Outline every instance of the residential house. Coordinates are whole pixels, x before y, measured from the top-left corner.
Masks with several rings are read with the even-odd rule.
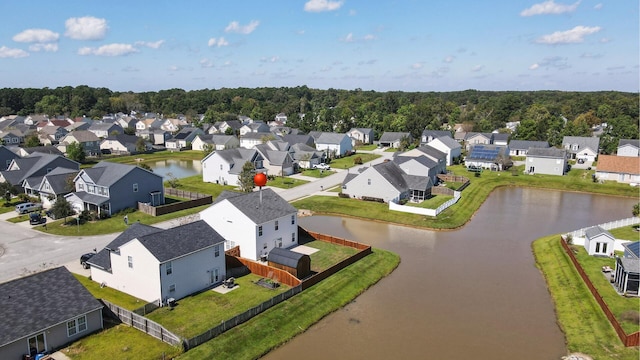
[[[353,149],[351,138],[345,134],[334,133],[328,132],[321,132],[315,139],[316,149],[322,151],[326,153],[328,158],[335,158],[344,156],[350,153]]]
[[[595,226],[589,228],[585,230],[585,237],[584,246],[588,254],[589,255],[593,255],[610,256],[613,254],[615,242],[615,238],[609,231],[605,230],[599,226]]]
[[[57,267],[0,284],[0,347],[0,359],[25,359],[25,355],[34,360],[37,354],[50,353],[103,328],[102,310],[103,305],[88,292],[65,267]]]
[[[287,142],[288,143],[292,146],[295,144],[303,144],[307,146],[315,149],[315,141],[313,137],[309,135],[299,134],[286,134],[281,137],[283,141]]]
[[[20,156],[11,150],[7,147],[3,145],[0,145],[0,171],[6,171],[9,166],[14,159],[20,158]]]
[[[75,130],[60,139],[59,145],[57,146],[60,151],[66,154],[67,152],[67,146],[73,143],[80,143],[82,146],[86,155],[89,156],[97,156],[100,152],[100,145],[101,139],[96,135],[92,132],[87,130]]]
[[[571,159],[582,159],[587,162],[594,162],[599,152],[599,142],[600,138],[596,137],[588,137],[568,136],[564,136],[562,144],[562,147],[568,150]]]
[[[138,223],[134,223],[130,226],[103,249],[87,261],[91,271],[91,280],[149,302],[164,304],[171,298],[177,300],[221,283],[225,280],[226,273],[224,247],[224,238],[204,221],[200,220],[165,230]]]
[[[58,167],[43,176],[36,176],[25,179],[22,185],[26,194],[27,193],[39,197],[42,203],[44,208],[52,207],[57,199],[74,191],[74,185],[73,180],[79,172],[79,170]]]
[[[250,162],[253,164],[256,172],[265,172],[266,170],[263,166],[263,157],[256,149],[232,148],[213,152],[209,154],[201,161],[202,167],[203,181],[211,183],[237,185],[239,182],[239,176],[245,163]]]
[[[469,154],[465,158],[464,162],[466,167],[475,167],[493,170],[504,170],[512,166],[512,161],[510,160],[508,147],[495,145],[475,144],[477,145],[472,145]]]
[[[510,134],[506,133],[493,133],[493,137],[492,142],[493,145],[506,146],[508,145],[509,141]]]
[[[47,145],[58,144],[60,140],[70,132],[65,127],[56,126],[46,126],[41,128],[39,132],[40,143]]]
[[[526,156],[529,149],[532,148],[549,148],[550,146],[547,141],[540,141],[518,140],[511,140],[509,143],[509,156]]]
[[[100,214],[112,215],[124,209],[129,208],[137,209],[138,202],[147,203],[156,206],[164,204],[164,189],[162,176],[137,166],[102,161],[90,168],[82,169],[74,180],[75,192],[64,196],[78,211],[85,210],[94,211]]]
[[[633,294],[637,296],[639,294],[640,276],[640,242],[636,241],[632,242],[623,243],[624,251],[623,257],[617,256],[616,261],[614,275],[614,287],[622,294]]]
[[[165,147],[169,150],[177,150],[190,149],[193,139],[198,135],[204,135],[203,130],[199,128],[189,127],[185,127],[180,130],[170,139],[165,141]]]
[[[115,123],[96,123],[91,125],[87,130],[95,134],[99,138],[103,139],[113,135],[124,134],[124,130],[119,124]]]
[[[379,145],[382,147],[399,148],[402,140],[406,138],[410,143],[414,140],[409,132],[384,132],[378,141]]]
[[[270,133],[270,128],[268,125],[261,121],[256,121],[251,123],[245,124],[241,127],[240,126],[239,133],[240,137],[241,137],[248,133]]]
[[[640,140],[636,139],[620,139],[617,150],[617,156],[640,157]]]
[[[13,151],[21,157],[25,157],[30,155],[34,153],[40,153],[47,154],[65,156],[57,147],[52,145],[47,146],[25,147],[11,147],[12,152]]]
[[[492,133],[467,132],[465,136],[464,141],[466,145],[466,150],[470,152],[472,145],[488,145],[493,144],[493,138],[494,134]]]
[[[129,155],[134,154],[139,152],[137,148],[138,137],[134,135],[120,134],[109,136],[102,140],[100,144],[101,152],[109,152],[113,154],[124,155]],[[145,142],[145,150],[148,150],[150,147]]]
[[[352,140],[352,146],[361,145],[373,144],[374,140],[374,130],[371,128],[352,128],[346,133]]]
[[[184,127],[189,126],[189,124],[186,120],[182,119],[178,119],[172,118],[174,119],[165,119],[161,126],[160,127],[161,129],[172,133],[176,133],[177,132]]]
[[[235,135],[239,134],[239,131],[243,124],[238,120],[229,120],[227,121],[215,122],[212,128],[216,129],[218,133],[231,135]],[[212,133],[211,131],[210,129],[210,133]]]
[[[431,188],[433,184],[428,176],[412,175],[406,173],[397,162],[390,161],[359,169],[357,173],[348,173],[342,184],[342,193],[347,194],[348,196],[360,199],[379,199],[384,202],[397,201],[408,199],[414,201],[421,201],[430,196]]]
[[[76,122],[67,126],[65,126],[65,129],[70,132],[78,130],[88,130],[90,126],[91,126],[93,122],[88,119],[84,120],[86,121],[82,121]]]
[[[162,130],[161,127],[163,123],[164,122],[160,119],[154,118],[145,118],[141,120],[140,120],[135,124],[136,132],[146,130]]]
[[[16,129],[11,129],[13,130],[1,131],[0,134],[0,143],[8,146],[13,145],[18,145],[23,143],[24,141],[24,134],[20,131]]]
[[[117,118],[116,123],[122,127],[124,129],[128,129],[126,128],[132,129],[136,129],[136,125],[139,120],[137,118],[129,116],[121,116]]]
[[[240,143],[237,137],[232,135],[214,134],[198,134],[192,142],[192,150],[204,151],[206,146],[210,146],[214,150],[219,150],[230,149],[239,147]]]
[[[25,180],[32,177],[41,177],[57,168],[63,168],[72,169],[78,171],[81,165],[76,162],[59,155],[46,154],[36,152],[25,157],[13,159],[6,171],[0,171],[0,182],[8,182],[18,189],[23,191],[22,185]]]
[[[256,133],[250,132],[240,137],[239,141],[240,147],[250,149],[269,140],[277,138],[276,136],[269,132],[267,133]]]
[[[455,161],[459,160],[461,156],[461,151],[462,147],[460,143],[455,140],[450,136],[442,136],[436,138],[432,140],[428,143],[429,146],[442,152],[446,154],[446,165],[449,166],[453,165]]]
[[[598,162],[595,175],[597,179],[602,180],[617,181],[615,182],[640,185],[640,159],[637,157],[624,156],[606,155],[600,155],[598,158]]]
[[[294,173],[294,161],[289,151],[278,149],[276,142],[269,141],[268,143],[257,145],[254,147],[260,154],[263,158],[263,165],[269,174],[280,176],[288,176]]]
[[[422,133],[420,143],[421,147],[440,137],[448,137],[452,139],[453,139],[451,132],[447,130],[429,130],[425,129]]]
[[[285,124],[287,123],[288,118],[286,114],[281,112],[282,113],[278,113],[275,117],[275,121],[280,123]]]
[[[239,246],[241,257],[253,260],[265,260],[272,248],[290,248],[298,245],[298,232],[297,209],[290,204],[270,188],[266,188],[259,191],[248,193],[240,193],[224,191],[215,199],[211,206],[200,212],[200,218],[206,222],[220,234],[226,240],[225,249],[229,249]]]
[[[171,133],[160,129],[146,129],[142,130],[136,131],[135,135],[149,141],[150,144],[157,146],[164,146],[166,141],[172,138]]]
[[[430,145],[425,145],[411,150],[400,153],[395,153],[394,157],[398,156],[409,157],[418,157],[425,156],[435,162],[433,170],[436,174],[446,173],[447,159],[446,161],[447,154],[435,148]],[[437,178],[431,178],[435,185],[437,182]]]
[[[300,168],[309,169],[318,164],[325,162],[325,158],[326,154],[322,151],[319,151],[314,148],[307,145],[303,143],[296,143],[290,146],[290,150],[292,153],[292,157],[294,161]]]
[[[567,158],[567,150],[563,149],[553,148],[547,147],[549,148],[530,148],[528,149],[525,161],[525,173],[530,174],[537,174],[556,175],[561,176],[566,174],[569,169]]]
[[[439,180],[437,176],[440,173],[438,163],[425,155],[419,156],[404,156],[400,155],[394,157],[393,162],[397,164],[407,175],[423,176],[429,177],[431,184],[437,184]]]

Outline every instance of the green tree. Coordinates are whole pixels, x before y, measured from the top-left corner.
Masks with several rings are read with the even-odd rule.
[[[215,146],[212,144],[205,144],[203,145],[203,149],[204,157],[205,157],[215,150]]]
[[[151,172],[153,172],[153,170],[147,163],[141,162],[137,164],[137,166],[143,169],[147,170]]]
[[[255,186],[254,181],[255,168],[253,162],[247,161],[243,166],[240,174],[239,175],[238,184],[243,192],[249,193],[252,192]]]
[[[12,196],[17,194],[18,193],[17,189],[8,182],[4,181],[6,182],[0,182],[0,192],[5,199],[6,200],[5,207],[10,201]]]
[[[144,138],[140,137],[138,137],[138,139],[136,141],[136,151],[140,153],[141,152],[145,152],[147,149],[147,143]]]
[[[28,136],[25,138],[25,147],[36,147],[41,145],[37,134],[33,134]]]
[[[57,198],[57,199],[51,208],[51,212],[56,219],[64,218],[66,223],[66,217],[74,215],[74,210],[71,204],[67,200],[66,198],[61,196]]]
[[[75,142],[68,145],[67,144],[66,150],[68,158],[75,161],[80,163],[84,162],[86,156],[83,145],[79,142]]]
[[[64,104],[62,99],[57,96],[53,95],[46,95],[39,101],[35,105],[35,110],[37,113],[46,114],[52,116],[59,115],[63,113],[64,109]]]
[[[638,216],[640,215],[640,203],[638,203],[634,205],[632,211],[633,216],[637,217]]]

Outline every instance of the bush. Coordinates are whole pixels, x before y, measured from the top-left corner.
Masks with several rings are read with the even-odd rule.
[[[633,310],[627,310],[620,315],[620,318],[621,322],[630,322],[634,324],[640,324],[640,312]]]
[[[350,198],[349,194],[343,193],[344,192],[339,192],[338,195],[340,198]]]
[[[363,163],[363,161],[361,157],[360,156],[356,156],[354,159],[354,164],[358,165],[362,165]]]

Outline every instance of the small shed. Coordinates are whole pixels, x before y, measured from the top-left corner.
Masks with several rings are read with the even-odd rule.
[[[611,233],[604,229],[599,226],[595,226],[585,230],[585,241],[584,246],[586,250],[589,255],[601,255],[608,256],[613,253],[615,243],[615,239]]]
[[[300,279],[304,278],[311,274],[311,261],[309,255],[299,253],[286,249],[276,247],[269,252],[267,259],[268,265],[286,271]]]

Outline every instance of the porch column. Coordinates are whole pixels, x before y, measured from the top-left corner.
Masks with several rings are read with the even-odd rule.
[[[623,278],[623,290],[622,292],[623,294],[626,293],[627,289],[627,286],[628,274],[629,273],[625,272]]]

